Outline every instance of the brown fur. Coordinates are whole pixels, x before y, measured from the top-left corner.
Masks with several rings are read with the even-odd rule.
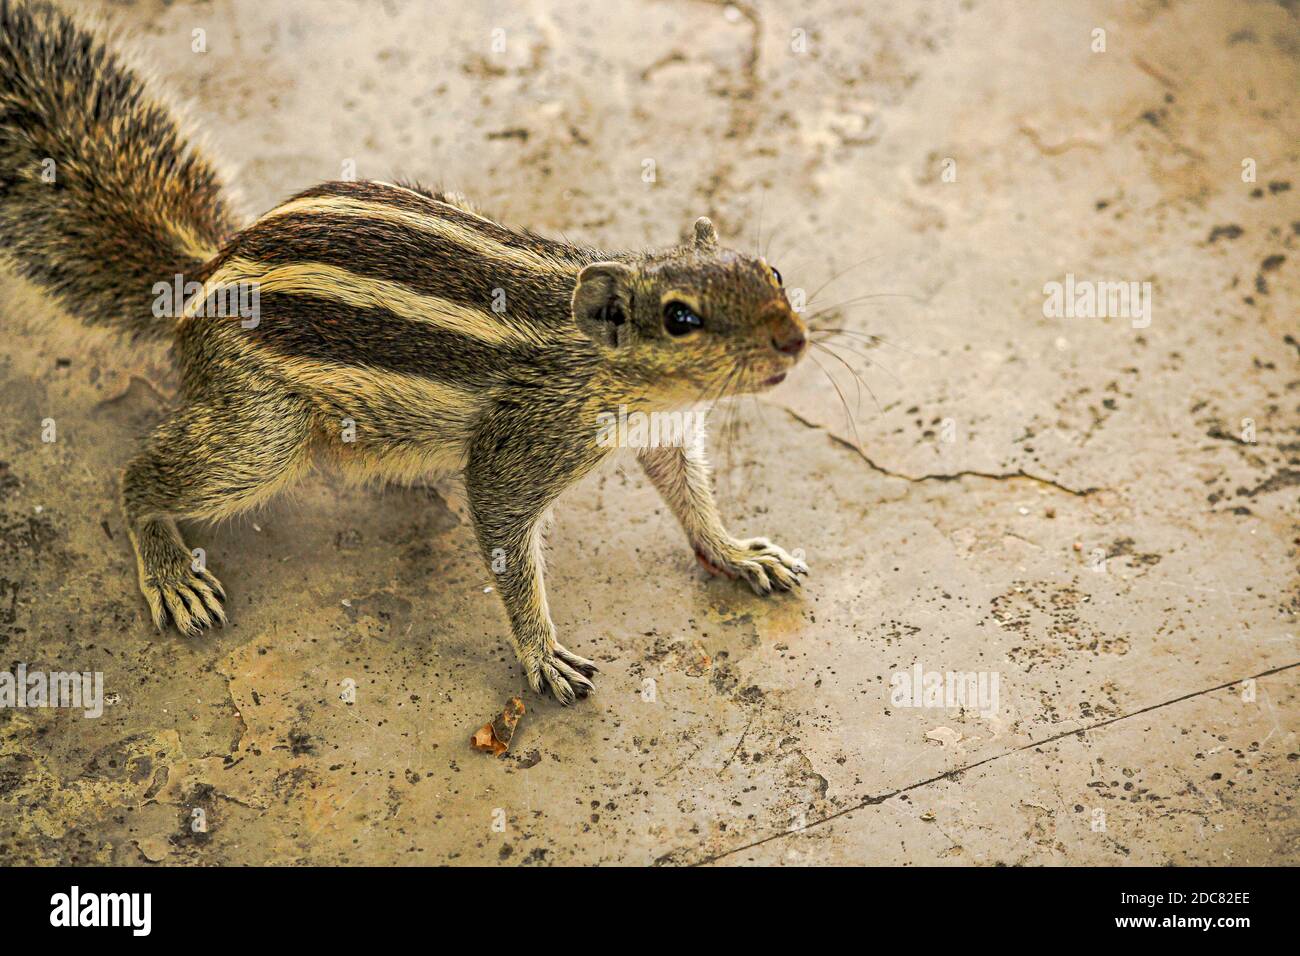
[[[20,269],[91,321],[109,321],[130,332],[172,335],[181,369],[184,403],[148,440],[123,474],[123,503],[138,561],[139,583],[158,628],[170,622],[189,635],[225,619],[224,592],[210,570],[194,561],[177,528],[177,520],[226,518],[265,502],[324,455],[364,481],[463,472],[473,524],[484,556],[496,573],[517,651],[531,685],[567,703],[589,691],[595,665],[558,644],[543,585],[541,521],[556,498],[611,451],[597,440],[602,412],[678,410],[771,385],[804,351],[804,328],[766,262],[719,246],[712,225],[700,219],[690,242],[661,251],[609,253],[548,239],[491,222],[458,197],[379,183],[328,183],[303,192],[240,232],[233,232],[214,178],[120,63],[68,20],[46,8],[0,0],[0,105],[0,228]],[[702,444],[644,451],[645,470],[681,522],[700,561],[711,571],[745,579],[759,593],[795,585],[806,566],[765,539],[736,540],[719,521]],[[175,271],[205,283],[179,316],[151,317],[146,294]],[[42,150],[66,156],[70,179],[57,191],[31,178]],[[231,316],[214,307],[227,291],[243,287],[259,291],[256,315]],[[117,112],[111,123],[96,110],[107,95]],[[678,309],[704,324],[683,328]],[[77,79],[69,85],[55,81],[59,69]]]
[[[20,273],[42,285],[87,322],[114,326],[131,334],[166,339],[169,329],[151,318],[152,285],[180,273],[192,274],[236,229],[213,167],[185,141],[173,116],[151,99],[143,83],[108,47],[49,4],[0,0],[0,252]]]

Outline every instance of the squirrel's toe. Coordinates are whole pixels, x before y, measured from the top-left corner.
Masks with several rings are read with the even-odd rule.
[[[185,636],[195,637],[218,624],[225,626],[228,620],[223,604],[224,590],[214,576],[205,571],[160,580],[155,578],[148,581],[142,589],[154,623],[160,631],[165,630],[168,621]]]
[[[557,643],[554,649],[556,657],[584,676],[589,678],[600,670],[592,661],[573,653]]]
[[[577,699],[586,698],[595,688],[584,669],[595,670],[594,664],[557,646],[538,662],[534,676],[534,668],[528,667],[529,681],[535,691],[541,692],[543,684],[561,705],[572,705]]]

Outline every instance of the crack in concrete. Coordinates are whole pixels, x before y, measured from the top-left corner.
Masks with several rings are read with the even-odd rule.
[[[1056,480],[1032,474],[1021,468],[1013,472],[999,473],[967,469],[949,473],[936,473],[913,476],[890,469],[874,461],[857,445],[845,439],[823,426],[809,420],[784,405],[776,406],[805,427],[824,433],[835,443],[854,452],[874,471],[887,476],[901,479],[911,483],[921,483],[929,481],[944,482],[957,481],[965,477],[981,478],[997,481],[1027,480],[1078,497],[1086,497],[1106,489],[1095,486],[1079,489],[1072,488]]]
[[[742,733],[736,745],[731,754],[718,770],[717,775],[720,776],[731,764],[735,759],[739,752],[753,724],[756,717],[762,713],[764,705],[760,704],[758,710],[751,713]]]
[[[1100,150],[1104,149],[1104,144],[1092,139],[1082,137],[1072,136],[1058,142],[1049,144],[1044,139],[1038,130],[1026,123],[1020,123],[1019,132],[1026,136],[1038,151],[1045,156],[1055,156],[1077,148]]]
[[[695,744],[695,749],[687,756],[661,777],[657,778],[656,783],[661,783],[671,777],[680,770],[693,759],[699,753],[702,748],[699,744]]]
[[[231,795],[214,787],[211,793],[216,797],[245,808],[260,811],[265,811],[269,808],[267,804],[260,804]]]
[[[861,802],[800,827],[779,832],[695,862],[691,866],[707,865],[752,848],[805,831],[867,807],[880,805],[895,797],[941,781],[949,780],[991,762],[1070,737],[1078,736],[1130,718],[1138,716],[1201,696],[1230,688],[1249,680],[1257,680],[1300,667],[1300,660],[1243,678],[1237,679],[1144,707],[1130,713],[1114,717],[1026,744],[885,793],[864,798]]]

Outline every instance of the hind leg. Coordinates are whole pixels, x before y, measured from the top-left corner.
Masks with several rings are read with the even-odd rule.
[[[296,398],[273,392],[251,390],[245,387],[206,394],[161,424],[149,438],[143,451],[127,465],[123,481],[123,502],[131,540],[136,554],[140,588],[148,604],[154,624],[162,631],[169,619],[182,633],[192,636],[216,623],[225,623],[224,590],[214,575],[190,552],[175,523],[179,519],[217,519],[231,516],[267,500],[299,474],[308,462],[312,418],[309,407]]]
[[[226,594],[216,577],[191,554],[172,518],[157,518],[145,520],[128,532],[137,557],[138,585],[149,607],[153,623],[161,632],[169,619],[184,635],[193,636],[215,623],[226,624],[226,614],[222,606]]]

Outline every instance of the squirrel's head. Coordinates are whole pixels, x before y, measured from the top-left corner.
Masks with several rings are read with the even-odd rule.
[[[681,246],[627,260],[598,262],[587,266],[580,273],[571,304],[579,328],[603,348],[615,352],[623,366],[644,369],[649,382],[661,384],[665,398],[692,401],[763,390],[778,384],[808,348],[807,328],[789,304],[779,273],[762,258],[721,247],[714,227],[706,217],[695,221],[693,240]]]

